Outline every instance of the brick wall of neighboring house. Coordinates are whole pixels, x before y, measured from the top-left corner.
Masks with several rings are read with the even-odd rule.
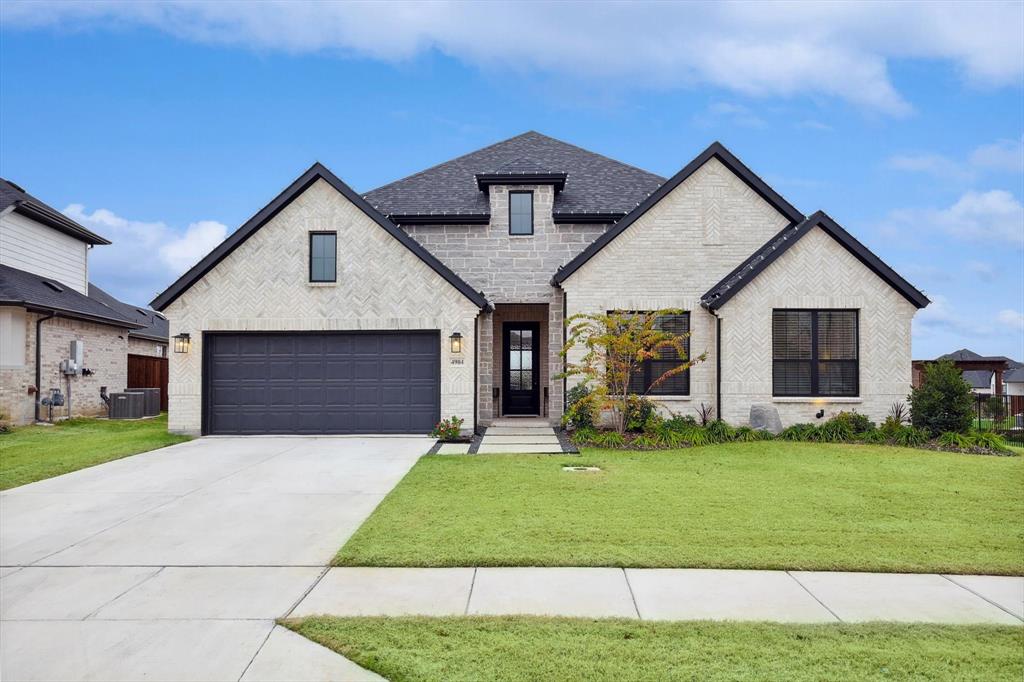
[[[169,429],[178,432],[198,433],[201,429],[202,331],[293,331],[439,329],[441,336],[441,417],[462,416],[467,430],[473,422],[473,366],[476,359],[472,333],[479,309],[426,264],[322,179],[302,193],[163,311],[170,320],[170,336],[183,332],[191,333],[191,350],[188,354],[169,353]],[[337,230],[337,283],[308,283],[309,231]],[[447,338],[454,330],[463,333],[463,353],[457,358],[451,355]]]
[[[652,310],[677,307],[691,312],[691,356],[706,352],[708,360],[695,366],[691,372],[690,395],[657,399],[666,408],[680,414],[694,414],[701,403],[714,406],[715,378],[715,318],[700,306],[700,296],[790,222],[718,161],[711,159],[596,254],[561,285],[566,293],[567,317],[580,312],[601,313],[611,310]],[[570,356],[570,361],[581,359],[584,350],[578,348]]]
[[[555,224],[552,217],[554,190],[550,185],[533,186],[493,186],[489,188],[491,220],[489,225],[407,225],[402,228],[477,290],[482,290],[491,302],[498,304],[542,303],[549,305],[545,333],[545,384],[548,388],[550,411],[553,420],[560,416],[562,405],[562,381],[554,378],[561,372],[562,317],[562,291],[549,283],[554,273],[605,231],[608,226],[597,224]],[[492,397],[494,382],[501,379],[494,374],[500,370],[501,338],[494,335],[494,322],[481,319],[478,330],[481,349],[478,386],[478,407],[481,418],[486,419],[495,412]],[[531,190],[534,198],[534,235],[509,235],[508,191],[510,191]]]
[[[726,420],[740,425],[748,420],[750,403],[772,403],[778,409],[784,425],[800,422],[816,422],[815,413],[824,408],[825,418],[841,410],[855,410],[880,423],[894,401],[905,401],[911,387],[911,320],[918,309],[819,228],[815,228],[774,262],[721,308],[722,326],[723,410]],[[772,398],[772,312],[774,308],[824,308],[857,309],[859,313],[859,374],[860,396],[856,398]]]
[[[49,395],[50,388],[59,388],[65,396],[65,406],[54,409],[54,418],[69,416],[67,401],[68,380],[59,370],[60,361],[68,357],[72,340],[84,341],[84,367],[94,371],[91,376],[78,375],[70,378],[72,416],[106,416],[106,404],[99,397],[100,386],[107,386],[109,391],[118,391],[123,389],[127,380],[127,330],[76,320],[55,318],[42,322],[42,359],[41,389],[44,396]],[[0,369],[0,409],[16,424],[30,423],[33,419],[36,396],[28,394],[28,388],[35,383],[35,324],[40,315],[28,312],[25,316],[25,361],[21,367]],[[44,419],[48,414],[45,406],[40,413]]]
[[[167,357],[167,344],[147,339],[131,336],[128,339],[128,353],[131,354],[158,357]]]

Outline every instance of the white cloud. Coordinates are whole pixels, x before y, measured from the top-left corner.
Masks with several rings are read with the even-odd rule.
[[[820,121],[812,119],[808,119],[802,121],[797,124],[797,127],[801,129],[814,130],[824,132],[830,132],[834,130],[832,126]]]
[[[1000,323],[1019,331],[1024,331],[1024,313],[1015,310],[1005,309],[998,313],[997,318]]]
[[[966,263],[967,270],[984,281],[993,281],[996,277],[998,273],[994,265],[990,263],[976,260],[971,260]]]
[[[953,64],[970,84],[978,86],[1018,86],[1024,67],[1024,43],[1020,39],[1024,5],[1018,2],[970,3],[743,2],[737,3],[605,3],[590,5],[583,11],[577,3],[333,2],[272,1],[256,3],[171,0],[164,2],[89,2],[5,0],[2,22],[9,27],[56,26],[65,29],[107,29],[140,24],[190,41],[301,53],[324,52],[398,62],[432,50],[480,67],[540,70],[573,78],[585,77],[606,86],[683,87],[704,84],[751,96],[823,95],[842,99],[867,109],[902,116],[912,109],[888,76],[890,59],[943,60]]]
[[[884,232],[889,236],[908,233],[921,237],[933,236],[936,230],[978,245],[988,245],[994,247],[1007,243],[1020,247],[1024,245],[1024,207],[1016,197],[1004,190],[992,190],[983,192],[967,191],[955,204],[945,209],[903,209],[891,212],[883,226]]]
[[[711,103],[705,111],[695,116],[695,120],[699,125],[712,126],[722,120],[729,122],[737,126],[751,128],[767,128],[767,122],[747,107],[736,103],[718,101]]]
[[[975,176],[971,170],[945,156],[938,154],[919,154],[915,155],[895,155],[886,160],[886,166],[892,169],[911,172],[918,172],[937,177],[958,180],[969,180]]]
[[[228,233],[227,226],[215,221],[201,221],[190,224],[183,232],[172,228],[163,222],[150,222],[127,219],[103,207],[88,213],[82,204],[71,204],[63,210],[64,214],[109,239],[113,244],[93,248],[89,255],[90,280],[123,300],[136,304],[146,304],[160,291],[223,240]]]
[[[971,154],[970,163],[977,167],[1019,173],[1024,173],[1024,138],[1016,140],[1000,140],[995,143],[980,146]]]
[[[978,146],[964,161],[957,161],[941,154],[929,153],[895,155],[886,160],[885,165],[892,169],[926,174],[934,177],[961,182],[968,182],[976,179],[984,171],[997,171],[1015,173],[1024,173],[1024,138],[1017,140],[1002,139],[994,143]]]

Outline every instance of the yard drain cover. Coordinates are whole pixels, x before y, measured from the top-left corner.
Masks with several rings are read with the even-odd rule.
[[[598,467],[594,466],[563,466],[563,471],[574,472],[599,472],[602,470]]]

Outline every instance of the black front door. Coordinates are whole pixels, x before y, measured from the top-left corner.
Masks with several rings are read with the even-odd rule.
[[[539,415],[539,342],[539,324],[535,322],[506,322],[503,329],[503,414]]]

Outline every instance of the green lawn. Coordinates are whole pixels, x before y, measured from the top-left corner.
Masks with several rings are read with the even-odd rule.
[[[1024,627],[869,624],[855,625],[800,625],[691,622],[669,623],[532,618],[322,618],[285,622],[293,630],[336,651],[393,682],[463,680],[621,682],[659,680],[784,680],[788,681],[912,679],[931,680],[1021,680],[1024,675]]]
[[[30,426],[15,428],[10,433],[0,434],[0,491],[134,454],[189,440],[189,436],[168,434],[166,413],[157,418],[137,421],[115,421],[100,419],[76,419],[57,423],[53,426]]]
[[[742,443],[660,452],[585,451],[581,456],[502,455],[424,456],[336,556],[337,565],[414,566],[570,566],[690,567],[1024,574],[1024,458],[981,456],[876,446],[777,442]],[[567,473],[561,469],[564,463],[598,465],[601,473]]]

